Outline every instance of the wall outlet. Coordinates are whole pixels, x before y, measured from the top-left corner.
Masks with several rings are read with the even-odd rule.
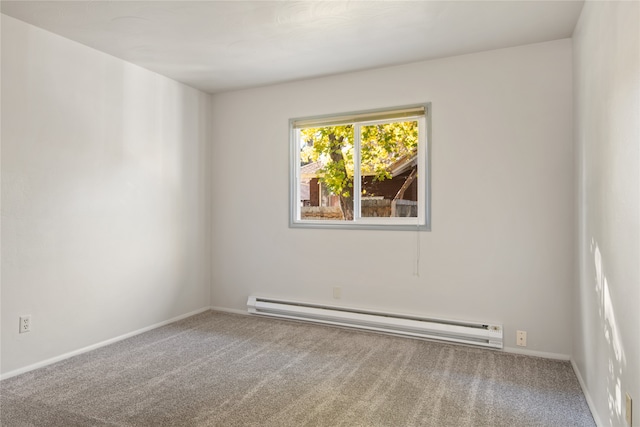
[[[517,346],[521,346],[526,347],[527,345],[527,332],[518,330],[517,333],[516,342]]]
[[[632,425],[632,400],[631,396],[627,393],[625,393],[626,401],[626,421],[629,427],[633,426]]]
[[[31,331],[31,315],[27,315],[25,316],[20,316],[19,319],[19,333],[26,333]]]
[[[336,299],[340,299],[341,297],[341,287],[337,286],[334,286],[333,289],[333,298]]]

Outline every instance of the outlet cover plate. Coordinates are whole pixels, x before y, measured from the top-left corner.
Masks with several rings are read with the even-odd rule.
[[[26,333],[31,331],[31,315],[26,315],[24,316],[20,316],[19,319],[19,333]]]

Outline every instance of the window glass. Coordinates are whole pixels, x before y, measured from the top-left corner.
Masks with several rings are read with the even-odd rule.
[[[354,125],[340,125],[301,129],[299,133],[300,151],[300,188],[309,187],[309,198],[305,200],[301,190],[301,219],[330,220],[353,220],[354,204]]]
[[[361,203],[361,217],[418,217],[418,202],[417,179],[418,171],[417,157],[418,151],[418,121],[395,121],[361,127],[360,147]]]

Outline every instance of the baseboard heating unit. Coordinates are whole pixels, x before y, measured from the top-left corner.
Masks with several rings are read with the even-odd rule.
[[[251,314],[355,328],[403,336],[459,343],[470,345],[503,349],[503,330],[502,325],[477,322],[455,321],[430,318],[425,318],[409,315],[348,308],[250,296],[247,303],[249,313]]]

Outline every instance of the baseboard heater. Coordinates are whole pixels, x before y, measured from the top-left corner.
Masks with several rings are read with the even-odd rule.
[[[477,322],[455,321],[382,312],[291,301],[250,296],[247,303],[249,313],[252,314],[341,326],[410,337],[444,341],[493,348],[503,348],[503,330],[502,325]]]

